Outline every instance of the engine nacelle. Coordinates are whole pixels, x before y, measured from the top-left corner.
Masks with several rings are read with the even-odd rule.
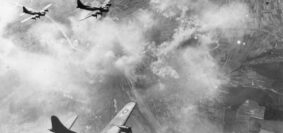
[[[122,130],[119,132],[124,133],[132,133],[132,128],[131,127],[123,126],[117,126]]]

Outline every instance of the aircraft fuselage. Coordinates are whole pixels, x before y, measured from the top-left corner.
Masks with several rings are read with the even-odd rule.
[[[90,11],[94,11],[107,12],[109,11],[109,8],[95,7],[86,6],[86,7],[80,9],[82,9]]]
[[[34,13],[29,15],[33,15],[44,16],[46,15],[46,12],[38,12]]]

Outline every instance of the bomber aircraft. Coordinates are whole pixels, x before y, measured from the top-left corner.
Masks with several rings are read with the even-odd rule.
[[[102,131],[101,133],[122,133],[120,132],[127,133],[132,133],[132,128],[125,125],[130,116],[134,109],[136,105],[136,103],[135,102],[131,102],[127,104],[116,114],[116,115],[108,124]],[[55,133],[77,133],[75,132],[70,130],[72,126],[76,120],[76,118],[73,122],[72,125],[68,128],[65,127],[56,116],[52,116],[51,118],[52,124],[52,129],[49,130]]]
[[[36,11],[32,9],[26,8],[28,7],[23,6],[23,13],[31,15],[31,16],[21,21],[21,23],[27,22],[28,21],[32,19],[35,20],[40,18],[41,17],[46,15],[49,10],[49,9],[52,5],[53,4],[49,4],[45,6],[42,10],[38,11]]]
[[[90,17],[96,17],[96,19],[99,15],[101,16],[109,12],[110,8],[112,4],[111,3],[110,4],[111,0],[105,0],[103,4],[102,3],[100,7],[91,6],[89,5],[85,5],[81,0],[77,0],[77,8],[84,10],[91,11],[85,18],[84,18],[80,20],[84,20]]]

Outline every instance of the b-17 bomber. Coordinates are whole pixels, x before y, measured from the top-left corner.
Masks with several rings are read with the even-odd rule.
[[[30,15],[31,15],[31,16],[21,21],[21,23],[27,22],[28,21],[32,19],[33,20],[39,19],[40,17],[47,16],[45,15],[49,12],[49,8],[53,5],[51,4],[47,4],[49,5],[46,5],[43,9],[39,11],[34,11],[36,10],[28,8],[24,6],[23,7],[23,13]]]
[[[134,109],[136,105],[136,103],[135,102],[131,102],[127,104],[116,114],[116,115],[108,124],[102,131],[101,133],[118,133],[122,132],[127,133],[132,133],[132,131],[131,127],[129,127],[125,126],[126,123]],[[75,118],[72,123],[70,127],[65,127],[56,116],[52,116],[51,119],[52,124],[52,128],[50,130],[51,132],[56,133],[77,133],[71,130],[71,129],[78,117]]]
[[[108,0],[104,1],[103,5],[102,3],[101,6],[97,7],[88,5],[85,5],[81,0],[77,0],[77,8],[84,10],[90,11],[90,13],[84,18],[80,20],[84,20],[91,17],[95,17],[97,18],[98,16],[102,16],[107,13],[108,13],[112,4],[110,2],[112,1]]]

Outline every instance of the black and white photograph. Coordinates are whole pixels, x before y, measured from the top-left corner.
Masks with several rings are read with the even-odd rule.
[[[283,0],[0,0],[0,133],[283,133]]]

